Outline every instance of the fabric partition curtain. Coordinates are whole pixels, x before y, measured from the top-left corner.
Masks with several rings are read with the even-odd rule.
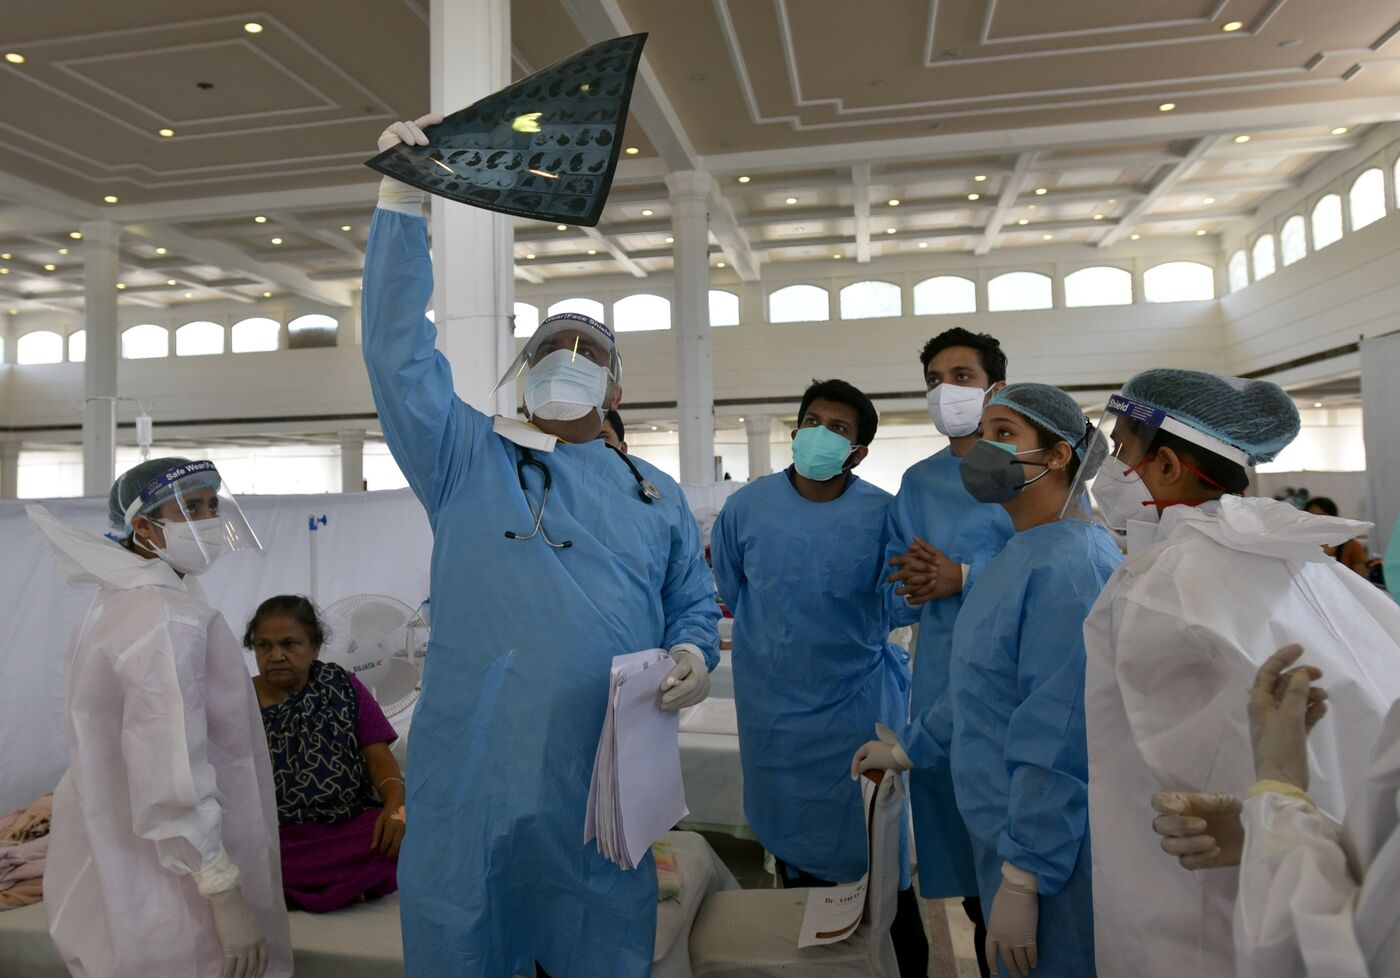
[[[1400,547],[1400,540],[1389,539],[1400,513],[1400,331],[1365,339],[1361,343],[1363,420],[1371,520],[1376,524],[1371,536],[1371,550],[1377,554],[1387,553],[1387,547]],[[1392,593],[1400,593],[1391,581]]]

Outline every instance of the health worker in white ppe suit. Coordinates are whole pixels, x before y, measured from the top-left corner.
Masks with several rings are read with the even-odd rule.
[[[226,552],[262,549],[212,462],[164,458],[145,461],[116,480],[109,497],[110,523],[122,536],[119,544],[58,521],[38,505],[28,511],[74,585],[99,589],[67,655],[65,675],[69,768],[56,790],[44,892],[51,937],[75,978],[287,978],[293,970],[278,856],[275,790],[258,706],[240,645],[220,613],[210,608],[195,578]]]
[[[1160,791],[1244,794],[1254,781],[1250,735],[1242,705],[1269,650],[1299,642],[1327,677],[1333,716],[1311,738],[1312,795],[1320,809],[1338,820],[1364,779],[1368,760],[1363,746],[1377,742],[1386,711],[1400,695],[1400,606],[1322,551],[1363,533],[1366,524],[1309,514],[1273,499],[1245,497],[1247,466],[1273,459],[1299,433],[1299,413],[1278,385],[1179,369],[1152,369],[1133,377],[1107,407],[1116,454],[1101,469],[1092,491],[1108,525],[1127,534],[1128,556],[1104,588],[1085,625],[1087,663],[1085,693],[1097,965],[1100,974],[1171,978],[1190,973],[1220,978],[1234,974],[1233,912],[1239,872],[1204,860],[1189,873],[1153,843],[1151,799]]]
[[[1316,667],[1292,667],[1305,650],[1295,645],[1280,650],[1261,667],[1248,705],[1256,781],[1243,801],[1239,796],[1162,793],[1153,802],[1162,813],[1154,822],[1164,850],[1190,869],[1201,858],[1241,867],[1234,928],[1238,973],[1244,978],[1397,978],[1400,974],[1400,917],[1395,900],[1400,892],[1400,700],[1391,706],[1363,782],[1340,824],[1319,809],[1308,793],[1310,778],[1307,736],[1327,710],[1326,693],[1312,683],[1326,679]]]

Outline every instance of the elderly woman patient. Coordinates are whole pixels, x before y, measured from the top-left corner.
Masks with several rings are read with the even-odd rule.
[[[397,890],[396,865],[404,830],[404,782],[389,747],[397,735],[367,688],[342,667],[317,660],[327,633],[310,601],[300,596],[282,595],[263,601],[248,625],[243,644],[255,653],[259,675],[254,679],[276,784],[284,891],[289,904],[313,912],[326,912],[362,899],[387,895]]]

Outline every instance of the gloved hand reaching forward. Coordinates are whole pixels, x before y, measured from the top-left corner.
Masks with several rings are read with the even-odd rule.
[[[262,928],[242,895],[239,886],[208,896],[217,935],[223,950],[225,960],[222,978],[262,978],[268,966],[268,954]]]
[[[998,952],[1013,978],[1025,978],[1038,964],[1036,938],[1038,922],[1038,883],[1034,874],[1025,871],[1005,861],[1002,867],[1002,882],[995,896],[987,923],[986,957],[992,975],[998,974]]]
[[[676,664],[661,684],[660,709],[670,711],[675,711],[698,704],[709,695],[710,681],[708,667],[699,649],[690,645],[678,645],[669,652]]]

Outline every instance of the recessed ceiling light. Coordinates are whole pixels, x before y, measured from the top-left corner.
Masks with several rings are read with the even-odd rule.
[[[1198,236],[1203,236],[1208,232],[1204,229],[1199,229],[1194,233]]]
[[[1037,205],[1033,204],[1029,204],[1027,208],[1029,210],[1035,210],[1037,209]]]
[[[1202,203],[1206,205],[1210,205],[1215,203],[1216,199],[1212,197],[1203,198]]]
[[[1313,402],[1313,408],[1323,408],[1323,403],[1321,402]]]
[[[652,431],[658,431],[659,427],[655,425],[651,425],[653,426],[650,426]]]
[[[8,267],[0,267],[0,275],[9,275],[11,272]]]
[[[525,257],[528,260],[534,260],[537,256],[533,253],[527,253]]]
[[[725,268],[727,263],[723,261],[716,262],[716,268]]]
[[[1165,102],[1158,105],[1158,111],[1167,112],[1175,110],[1176,106],[1176,103],[1170,102]]]
[[[257,22],[248,22],[243,25],[245,32],[252,34],[256,34],[260,33],[264,30],[263,25]]]
[[[929,243],[925,241],[918,242],[918,248],[927,248]]]
[[[158,130],[158,135],[165,138],[172,138],[175,134],[174,130],[169,128],[162,128]]]
[[[842,258],[842,255],[839,253],[833,253],[832,258],[838,260]]]
[[[654,210],[650,209],[642,209],[642,216],[648,217],[654,215]]]
[[[668,236],[663,240],[668,244],[674,244],[674,237]]]
[[[971,193],[966,196],[969,201],[976,201],[980,199],[980,194],[976,193]]]
[[[117,283],[116,288],[119,290],[123,290],[127,287],[125,283]]]
[[[1035,195],[1040,196],[1046,195],[1048,191],[1047,188],[1039,187],[1034,190]]]
[[[892,198],[887,201],[887,205],[891,207],[896,207],[900,205],[901,201],[897,198]]]
[[[43,266],[46,271],[52,271],[56,270],[56,265],[52,263],[47,263]]]
[[[987,176],[984,174],[979,174],[974,176],[974,180],[977,182],[984,182],[987,180]]]
[[[597,255],[597,249],[589,249],[587,252],[588,255],[593,256]]]
[[[891,227],[886,229],[885,234],[896,234],[896,228]]]
[[[11,253],[0,253],[0,260],[11,260],[13,256]]]
[[[1042,236],[1043,240],[1053,240],[1053,235],[1047,233]]]
[[[351,225],[342,225],[339,229],[343,232],[349,232],[353,229]]]
[[[64,256],[69,254],[69,248],[62,248],[58,250],[58,254]]]
[[[7,62],[17,65],[25,63],[25,57],[21,54],[17,52],[8,52],[3,56]]]
[[[789,205],[793,205],[797,203],[797,197],[787,197],[784,202]]]
[[[1223,25],[1222,29],[1224,32],[1231,33],[1239,30],[1244,26],[1242,22],[1238,21],[1232,21]]]
[[[1108,202],[1111,205],[1116,204],[1116,199],[1109,199]]]
[[[193,297],[193,293],[191,292],[186,292],[183,296],[187,299],[192,299]]]
[[[110,204],[115,204],[119,202],[119,198],[115,195],[106,195],[103,199],[105,203]]]
[[[640,150],[636,147],[628,147],[625,149],[625,153],[630,156],[634,156],[639,154]]]
[[[157,247],[155,250],[156,254],[161,255],[166,255],[168,250],[164,247]]]
[[[274,237],[270,239],[273,245],[280,245],[283,243],[283,239],[280,237]]]
[[[259,215],[254,218],[255,222],[260,224],[267,223],[268,219],[266,216]]]
[[[556,230],[562,232],[568,230],[568,226],[561,224],[556,226]]]
[[[273,294],[269,291],[264,291],[261,295],[265,298],[271,298]]]
[[[745,422],[745,418],[743,417],[739,417],[738,420],[741,423]]]
[[[1131,240],[1138,240],[1141,238],[1141,234],[1135,233],[1129,236]]]
[[[739,176],[736,180],[741,184],[745,184],[750,183],[751,177],[744,175],[745,176]]]
[[[1100,214],[1093,215],[1093,220],[1099,221],[1104,219],[1106,215]]]
[[[78,231],[73,231],[69,233],[70,239],[77,240],[81,240],[83,236],[82,232]]]
[[[1251,141],[1251,136],[1243,134],[1235,137],[1233,141],[1238,144],[1242,144]]]
[[[167,279],[166,282],[167,286],[172,286],[172,287],[177,285],[177,281],[173,279]]]
[[[1331,135],[1341,135],[1345,134],[1349,131],[1348,127],[1342,126],[1331,129]]]
[[[1026,225],[1029,223],[1028,219],[1019,219],[1017,223],[1022,226]]]

